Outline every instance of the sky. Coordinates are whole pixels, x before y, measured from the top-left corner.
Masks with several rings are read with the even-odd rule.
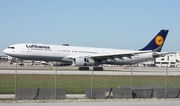
[[[140,49],[147,45],[154,36],[162,29],[168,29],[169,32],[162,50],[165,52],[180,51],[180,35],[179,31],[180,27],[180,0],[0,0],[0,55],[4,55],[3,50],[9,46],[13,44],[22,43],[39,43],[61,45],[67,43],[73,46],[78,46],[99,47],[106,48],[127,49],[131,49],[135,50]]]

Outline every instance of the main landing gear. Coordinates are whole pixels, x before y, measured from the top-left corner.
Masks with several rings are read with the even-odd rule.
[[[93,67],[93,71],[103,71],[103,67]],[[87,71],[91,69],[88,67],[79,67],[79,70],[82,71]]]

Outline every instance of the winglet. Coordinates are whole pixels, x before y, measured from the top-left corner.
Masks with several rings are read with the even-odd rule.
[[[143,48],[139,50],[152,50],[153,51],[160,52],[162,48],[164,43],[169,30],[161,30],[147,45]]]

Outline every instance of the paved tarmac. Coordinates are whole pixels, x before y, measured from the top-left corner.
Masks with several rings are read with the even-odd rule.
[[[22,66],[17,66],[17,73],[20,74],[55,74],[55,70],[58,69],[57,74],[73,74],[88,75],[92,75],[92,67],[90,67],[90,71],[80,71],[79,72],[78,67],[69,66],[53,67],[35,65],[33,66],[28,66],[20,67]],[[132,74],[135,75],[167,75],[165,74],[172,75],[180,75],[180,68],[175,68],[177,67],[172,68],[160,67],[132,67]],[[94,75],[131,75],[131,67],[116,66],[106,66],[102,68],[104,68],[104,71],[94,71]],[[0,74],[15,74],[15,70],[16,66],[15,65],[1,64],[0,65]],[[167,74],[166,72],[167,69]]]
[[[85,99],[85,94],[66,94],[66,98],[69,99]],[[15,94],[0,94],[0,99],[13,99],[14,101],[15,97]]]
[[[166,70],[133,70],[132,73],[134,75],[166,75],[166,72]],[[131,70],[119,70],[115,71],[94,71],[93,74],[96,75],[131,75]],[[56,71],[54,70],[17,70],[17,74],[55,74]],[[58,69],[57,74],[71,74],[75,75],[73,74],[84,75],[92,75],[92,71],[82,71],[66,70],[59,70]],[[14,70],[0,70],[0,74],[15,74],[16,71]],[[168,72],[167,74],[170,75],[180,75],[180,71],[178,70],[168,70],[167,72]]]
[[[90,100],[79,99],[75,100],[38,100],[34,101],[30,100],[31,101],[26,100],[12,101],[0,101],[0,106],[126,106],[130,105],[137,106],[179,106],[180,104],[180,100],[178,99],[147,99],[126,99],[108,100]]]

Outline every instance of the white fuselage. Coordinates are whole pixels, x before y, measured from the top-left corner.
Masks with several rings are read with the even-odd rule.
[[[16,45],[11,45],[11,46],[4,50],[4,53],[13,57],[14,57],[27,60],[35,60],[50,61],[54,61],[63,62],[72,63],[72,59],[76,57],[87,57],[94,54],[107,54],[120,53],[135,52],[135,50],[130,50],[114,49],[96,48],[91,47],[87,47],[69,46],[54,45],[40,44],[14,44]],[[137,54],[133,56],[129,57],[124,56],[121,58],[109,58],[106,60],[101,62],[101,64],[115,64],[119,65],[128,64],[137,63],[145,61],[154,59],[152,55],[153,53],[154,52],[149,52],[147,53]]]

